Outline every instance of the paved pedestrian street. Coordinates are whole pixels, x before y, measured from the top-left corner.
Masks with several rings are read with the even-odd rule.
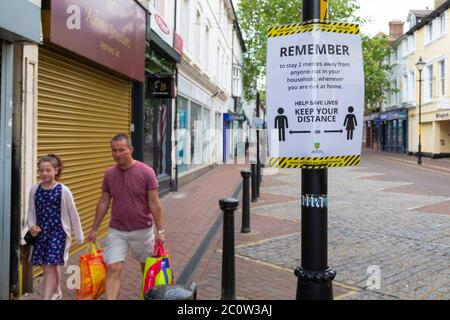
[[[442,210],[443,205],[448,203],[449,197],[431,195],[426,189],[419,192],[408,191],[411,183],[400,181],[389,181],[389,176],[382,172],[373,172],[363,164],[358,168],[333,168],[328,170],[328,193],[329,197],[328,220],[328,263],[337,273],[334,285],[352,289],[342,299],[360,300],[373,299],[450,299],[450,215],[448,211],[448,205]],[[235,251],[238,256],[266,263],[291,270],[300,265],[301,239],[300,232],[239,246]],[[300,192],[301,170],[290,169],[280,171],[275,175],[265,175],[261,192],[266,193],[298,196]],[[252,208],[252,215],[260,215],[299,222],[301,215],[299,200]],[[441,209],[441,214],[428,209],[434,206]]]

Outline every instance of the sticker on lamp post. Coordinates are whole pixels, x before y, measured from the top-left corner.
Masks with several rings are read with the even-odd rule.
[[[357,24],[331,22],[323,23],[307,23],[275,27],[270,29],[268,34],[266,88],[267,102],[267,127],[269,131],[269,144],[270,166],[277,168],[297,168],[314,169],[340,166],[355,166],[359,164],[362,144],[364,104],[364,78],[361,41]]]

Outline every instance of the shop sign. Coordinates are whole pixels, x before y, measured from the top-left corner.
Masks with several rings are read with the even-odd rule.
[[[174,48],[182,57],[183,53],[183,39],[180,35],[175,32],[174,33]]]
[[[157,9],[150,4],[149,3],[148,8],[148,9],[150,13],[150,28],[163,40],[171,47],[173,47],[174,39],[174,33],[160,13],[156,10]]]
[[[173,78],[174,77],[150,77],[149,85],[150,85],[149,91],[153,97],[166,98],[176,98],[175,82]]]
[[[130,78],[144,82],[145,58],[146,21],[146,11],[132,0],[51,0],[50,20],[44,11],[44,36],[48,41],[78,54],[118,72]]]
[[[448,112],[446,113],[436,113],[436,119],[446,119],[450,117],[450,113]]]
[[[243,114],[239,114],[234,117],[234,121],[245,121],[246,119],[245,115]]]

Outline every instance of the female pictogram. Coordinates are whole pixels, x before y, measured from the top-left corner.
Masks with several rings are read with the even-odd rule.
[[[356,116],[353,114],[354,110],[354,109],[351,105],[348,109],[349,114],[347,114],[343,126],[346,128],[347,132],[347,140],[352,140],[353,138],[353,130],[354,132],[356,125],[357,127],[357,123]]]

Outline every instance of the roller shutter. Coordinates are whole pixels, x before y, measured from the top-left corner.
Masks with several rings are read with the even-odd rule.
[[[55,153],[61,156],[64,162],[64,169],[61,182],[68,186],[72,191],[80,215],[85,236],[87,236],[94,220],[96,205],[101,194],[102,181],[105,170],[114,163],[109,145],[111,137],[119,132],[130,133],[130,121],[131,95],[130,82],[83,64],[47,48],[41,47],[39,55],[38,98],[38,123],[37,152],[38,158],[49,153]],[[109,214],[99,230],[101,235],[105,235],[109,222]],[[78,246],[73,245],[71,254],[80,250]]]

